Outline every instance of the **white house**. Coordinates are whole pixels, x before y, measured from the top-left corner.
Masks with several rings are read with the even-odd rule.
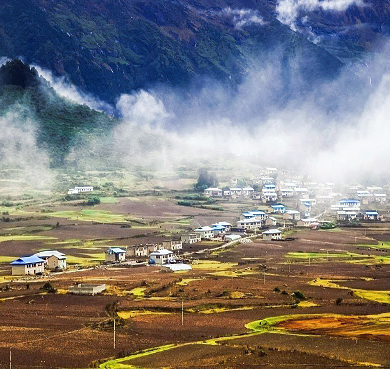
[[[32,256],[22,257],[11,262],[12,275],[35,275],[38,273],[44,273],[44,265],[45,261],[37,256],[33,254]]]
[[[386,194],[382,193],[374,193],[374,197],[376,202],[383,203],[387,202],[386,201]]]
[[[42,251],[35,254],[34,255],[44,260],[45,262],[45,267],[50,270],[61,269],[61,270],[65,270],[67,266],[66,262],[66,258],[65,254],[62,253],[55,250],[48,250],[46,251]]]
[[[303,218],[297,222],[297,226],[302,227],[315,227],[319,226],[319,223],[317,219],[315,218]]]
[[[202,226],[204,227],[199,227],[193,231],[199,235],[201,239],[209,239],[213,238],[214,234],[214,229],[208,226]]]
[[[159,265],[165,264],[169,262],[173,261],[173,252],[169,250],[163,249],[153,252],[150,254],[150,258],[149,263],[152,264],[161,264]]]
[[[93,186],[76,186],[75,189],[76,191],[77,189],[78,193],[88,192],[92,192],[93,190]]]
[[[268,217],[265,221],[265,226],[276,226],[277,222],[277,219],[274,217]]]
[[[294,190],[291,188],[284,188],[280,190],[281,196],[284,197],[293,197],[294,195]]]
[[[343,221],[351,220],[352,219],[356,219],[358,215],[358,211],[356,210],[341,210],[337,212],[337,219]]]
[[[264,184],[270,184],[274,183],[275,179],[274,181],[274,178],[270,177],[262,177],[261,180],[264,186]]]
[[[286,210],[286,211],[283,215],[283,219],[288,220],[299,220],[300,218],[300,212],[296,210]]]
[[[212,197],[221,197],[223,196],[223,192],[222,189],[216,188],[208,188],[204,190],[204,194],[207,196]]]
[[[242,188],[230,188],[230,193],[232,197],[240,197],[242,194]]]
[[[241,218],[243,219],[247,219],[256,218],[261,220],[265,220],[267,216],[267,215],[264,211],[258,210],[251,210],[253,211],[242,212],[241,214]]]
[[[267,167],[265,171],[268,175],[273,174],[275,174],[277,172],[277,168],[273,167]]]
[[[262,228],[262,226],[264,222],[263,220],[256,218],[251,218],[249,219],[244,219],[237,222],[237,228],[242,229],[253,230]]]
[[[201,240],[200,234],[194,232],[194,233],[185,234],[181,235],[181,241],[184,243],[192,244],[195,243],[202,241]]]
[[[152,245],[144,245],[140,244],[142,245],[138,245],[132,246],[127,248],[126,252],[126,256],[128,257],[132,256],[139,257],[143,257],[148,256],[149,252],[149,247]],[[155,246],[153,244],[153,250]]]
[[[93,186],[77,186],[73,189],[69,189],[68,191],[68,194],[75,194],[87,192],[92,192],[93,190]]]
[[[364,219],[369,220],[378,220],[378,216],[379,216],[378,212],[373,210],[369,210],[365,212]]]
[[[308,189],[307,188],[303,188],[295,187],[294,190],[296,194],[300,196],[301,195],[307,194],[308,193]]]
[[[219,222],[212,224],[212,227],[217,226],[223,226],[225,228],[225,232],[230,232],[232,225],[231,223],[223,221]]]
[[[252,197],[253,193],[254,193],[254,189],[251,187],[245,187],[243,188],[242,189],[242,195],[245,197]]]
[[[282,237],[282,233],[280,230],[276,229],[269,229],[269,230],[262,232],[263,240],[280,240]]]
[[[227,235],[223,238],[227,241],[229,241],[229,242],[238,240],[242,238],[241,235],[233,234],[231,235]]]
[[[277,193],[275,192],[263,192],[262,197],[263,202],[272,202],[277,200]]]
[[[343,209],[347,208],[351,208],[360,209],[360,200],[350,199],[344,199],[339,201],[339,206],[340,204],[343,208]]]
[[[120,262],[125,261],[126,255],[126,250],[116,247],[111,247],[106,251],[105,256],[105,261],[110,262]]]
[[[174,240],[170,241],[163,241],[162,244],[162,248],[165,249],[173,251],[178,251],[182,250],[182,241],[179,241]]]
[[[285,213],[286,210],[284,205],[280,204],[275,204],[270,206],[272,213],[278,213],[282,214]]]

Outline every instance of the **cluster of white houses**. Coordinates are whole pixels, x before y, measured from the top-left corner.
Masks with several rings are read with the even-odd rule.
[[[11,262],[11,275],[32,275],[41,274],[47,269],[52,271],[55,270],[65,270],[67,266],[66,261],[66,257],[63,253],[53,250],[48,250],[37,253],[30,256],[21,257]]]
[[[172,255],[176,253],[177,254],[182,250],[183,246],[182,241],[170,240],[172,241],[162,241],[162,243],[147,244],[143,245],[143,244],[131,246],[128,246],[124,248],[116,247],[111,247],[106,251],[105,256],[105,261],[110,263],[111,262],[122,262],[129,258],[136,257],[147,257],[152,255],[152,254],[161,250],[168,250]]]

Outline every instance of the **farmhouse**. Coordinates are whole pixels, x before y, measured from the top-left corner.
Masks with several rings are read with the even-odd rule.
[[[32,256],[22,257],[18,259],[11,262],[12,271],[11,275],[34,275],[38,273],[43,273],[44,271],[44,265],[45,261],[37,256],[33,255]]]
[[[104,292],[106,289],[106,285],[104,284],[97,285],[89,284],[78,284],[68,288],[68,292],[73,294],[82,295],[96,295],[96,294]]]
[[[297,222],[297,226],[300,227],[317,227],[319,224],[318,220],[315,218],[303,218]]]
[[[263,192],[262,197],[263,202],[272,202],[277,200],[277,193],[275,192]]]
[[[280,190],[281,196],[284,197],[290,197],[294,196],[294,190],[291,188],[284,188]]]
[[[277,222],[277,219],[274,217],[268,217],[265,221],[265,226],[276,226]]]
[[[241,236],[236,234],[231,234],[233,235],[226,235],[224,238],[224,240],[231,242],[229,241],[235,241],[241,239]]]
[[[225,231],[225,227],[221,225],[215,224],[216,225],[212,225],[213,233],[214,235],[212,236],[217,237],[219,235],[223,234],[227,231]]]
[[[149,263],[152,264],[161,264],[159,265],[165,264],[171,261],[173,261],[173,252],[169,250],[163,249],[153,252],[150,254],[150,258]]]
[[[237,222],[237,228],[242,229],[253,230],[262,228],[263,223],[264,221],[260,219],[256,218],[251,218],[249,219],[244,219]]]
[[[341,210],[337,212],[337,219],[341,221],[346,221],[357,218],[358,212],[357,210],[347,210],[349,211],[343,210]]]
[[[297,195],[301,195],[306,194],[308,193],[308,189],[306,188],[301,188],[295,187],[294,190]]]
[[[275,204],[277,205],[272,205],[270,206],[272,210],[272,213],[281,213],[281,214],[285,213],[286,210],[284,205],[280,204]]]
[[[68,192],[68,194],[77,194],[87,192],[92,192],[93,190],[93,186],[77,186],[73,189],[69,189]]]
[[[137,257],[143,257],[148,256],[148,247],[149,246],[145,245],[140,244],[142,245],[138,245],[132,246],[127,248],[126,253],[126,257],[134,256]]]
[[[255,190],[251,187],[245,187],[243,188],[242,189],[242,195],[245,197],[251,197],[253,195],[254,191]]]
[[[367,220],[378,220],[378,215],[379,215],[377,211],[371,210],[367,210],[364,215],[364,219]]]
[[[212,227],[217,226],[223,226],[225,228],[225,232],[230,232],[232,225],[231,223],[223,221],[219,222],[212,224]]]
[[[385,203],[386,201],[386,194],[382,193],[375,193],[374,195],[375,201],[381,203]]]
[[[213,228],[212,228],[208,226],[202,226],[204,227],[199,227],[193,231],[199,235],[201,239],[209,239],[213,238],[214,235]]]
[[[181,241],[184,243],[191,244],[196,243],[201,241],[201,238],[199,234],[194,232],[194,233],[185,234],[181,235]]]
[[[261,180],[264,186],[266,184],[270,184],[274,183],[275,179],[274,181],[274,178],[270,177],[262,177]]]
[[[146,248],[148,254],[151,254],[149,253],[154,252],[160,250],[162,247],[162,245],[155,243],[153,244],[146,244],[145,246],[141,245],[142,249],[143,253],[145,248]],[[143,256],[145,256],[144,254]]]
[[[241,213],[241,218],[244,219],[248,219],[255,218],[263,220],[267,217],[267,215],[264,211],[258,210],[251,210],[253,211],[249,211]]]
[[[272,229],[262,232],[263,240],[280,240],[282,237],[282,233],[280,230],[276,229]]]
[[[339,201],[339,206],[340,204],[343,208],[351,208],[360,209],[360,200],[350,199],[344,199]]]
[[[207,196],[212,197],[222,197],[223,193],[222,189],[216,188],[208,188],[204,190],[204,194]]]
[[[232,197],[240,197],[242,194],[242,188],[230,188],[230,193]]]
[[[67,266],[66,263],[66,258],[65,254],[62,253],[54,250],[47,250],[49,251],[44,251],[34,254],[36,256],[44,260],[45,262],[45,267],[50,270],[61,269],[61,270],[65,270]]]
[[[300,212],[296,210],[286,210],[286,211],[283,215],[283,219],[286,220],[299,220],[300,218]]]
[[[173,241],[163,241],[162,244],[162,249],[165,249],[173,251],[177,251],[182,250],[182,241],[177,241],[171,240]]]
[[[108,262],[120,262],[125,261],[126,255],[126,250],[124,250],[120,248],[115,247],[111,247],[106,251],[105,256],[105,261]]]

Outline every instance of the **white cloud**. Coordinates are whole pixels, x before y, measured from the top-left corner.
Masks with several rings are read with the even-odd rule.
[[[222,10],[222,14],[233,17],[233,24],[236,29],[241,29],[246,26],[253,25],[265,25],[266,23],[257,10],[247,9],[232,9],[229,7]]]
[[[363,0],[279,0],[276,9],[278,15],[277,19],[282,23],[288,25],[291,29],[296,30],[295,22],[301,12],[309,12],[321,9],[327,11],[345,11],[349,6],[354,5],[363,5]]]
[[[105,102],[99,100],[91,95],[80,92],[78,88],[74,85],[66,81],[64,77],[58,77],[54,76],[52,72],[46,69],[44,69],[36,65],[32,66],[38,71],[39,75],[49,82],[51,87],[53,87],[57,94],[66,99],[74,103],[86,105],[92,109],[99,111],[104,111],[109,114],[112,114],[113,110],[112,106]]]
[[[151,124],[162,123],[169,115],[166,110],[162,101],[151,94],[143,90],[128,96],[127,94],[121,96],[117,104],[117,108],[125,120],[136,123],[145,124]]]

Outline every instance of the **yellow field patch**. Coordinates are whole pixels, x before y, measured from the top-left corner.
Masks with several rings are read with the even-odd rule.
[[[131,311],[118,311],[118,316],[123,319],[130,319],[138,316],[155,315],[168,315],[173,313],[167,312],[156,311],[144,310],[133,310]]]

